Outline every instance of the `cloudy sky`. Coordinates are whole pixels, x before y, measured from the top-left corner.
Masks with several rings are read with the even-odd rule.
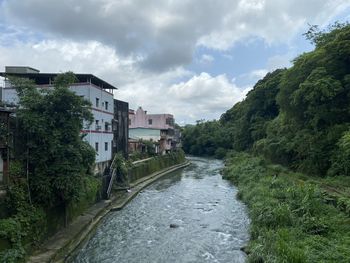
[[[255,82],[268,72],[277,68],[290,66],[290,61],[299,54],[314,48],[301,36],[308,28],[308,24],[316,24],[324,27],[335,21],[350,21],[350,0],[140,0],[0,0],[0,71],[4,70],[5,65],[33,66],[43,72],[64,72],[70,70],[77,73],[91,73],[118,87],[116,98],[129,102],[131,109],[140,106],[152,113],[172,113],[180,124],[192,123],[199,119],[211,120],[218,117],[235,103],[243,99],[247,91],[252,88]]]

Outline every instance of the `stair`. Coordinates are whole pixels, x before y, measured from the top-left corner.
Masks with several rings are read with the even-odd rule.
[[[115,167],[116,159],[117,159],[115,155],[113,160],[110,166],[109,172],[110,178],[110,179],[106,193],[106,198],[108,199],[110,198],[113,185],[117,172],[117,168]]]

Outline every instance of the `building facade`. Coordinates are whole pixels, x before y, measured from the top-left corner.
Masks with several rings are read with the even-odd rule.
[[[162,153],[168,152],[173,149],[174,143],[173,144],[174,134],[174,118],[172,114],[149,114],[140,107],[135,111],[129,111],[129,117],[130,121],[129,124],[129,128],[130,138],[136,140],[146,140],[156,142],[159,144],[159,151]]]
[[[71,90],[91,103],[91,110],[94,119],[91,125],[85,124],[83,129],[81,132],[86,135],[84,138],[96,151],[96,172],[103,172],[108,165],[112,157],[113,149],[115,140],[112,126],[114,122],[115,114],[114,95],[113,93],[116,88],[108,83],[91,74],[74,74],[77,78],[77,83],[70,85],[70,90]],[[32,79],[39,88],[53,88],[53,82],[58,73],[41,73],[37,70],[26,67],[6,67],[5,72],[1,72],[0,75],[5,78],[5,84],[2,90],[2,100],[7,103],[18,104],[18,98],[15,87],[12,87],[10,83],[6,80],[8,76],[13,76]]]
[[[129,126],[129,114],[128,116],[129,108],[129,104],[126,102],[114,99],[114,118],[112,126],[113,126],[114,139],[113,140],[113,154],[118,153],[122,153],[126,159],[127,157],[128,159],[128,148]]]
[[[83,97],[91,103],[91,110],[94,120],[90,126],[83,125],[85,126],[81,132],[87,135],[83,138],[96,150],[96,160],[97,170],[101,172],[108,166],[108,162],[112,159],[113,137],[112,125],[114,117],[114,101],[112,93],[92,84],[83,84],[75,84],[70,86],[70,89],[78,95]]]

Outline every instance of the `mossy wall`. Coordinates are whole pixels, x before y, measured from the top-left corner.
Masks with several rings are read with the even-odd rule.
[[[83,190],[81,195],[79,199],[71,203],[68,207],[68,220],[71,221],[75,218],[80,215],[87,209],[97,202],[97,201],[101,200],[101,182],[98,178],[94,178],[94,180],[85,180],[83,186]]]
[[[30,254],[30,251],[44,240],[54,234],[59,230],[64,227],[65,221],[65,207],[63,204],[44,209],[33,206],[29,207],[25,202],[23,205],[19,204],[19,209],[9,217],[0,219],[0,262],[24,262],[27,253]],[[84,177],[82,187],[79,198],[70,203],[66,210],[68,219],[68,223],[81,214],[87,209],[101,199],[101,180],[93,177]],[[14,201],[18,204],[18,199]],[[11,210],[6,213],[10,214]],[[23,192],[18,190],[15,192]],[[10,198],[11,194],[7,197]]]
[[[138,163],[132,166],[128,171],[129,180],[131,183],[136,181],[140,179],[153,173],[174,165],[183,163],[185,161],[185,157],[184,153],[181,149],[180,151],[170,153],[162,156],[158,156],[146,161]]]
[[[93,205],[98,201],[101,200],[101,182],[99,179],[92,177],[83,178],[83,186],[80,195],[79,199],[73,201],[69,204],[67,208],[67,212],[68,222],[70,222],[80,215],[87,209]],[[57,232],[60,229],[64,227],[65,221],[65,206],[63,204],[47,209],[45,212],[47,216],[47,235],[50,236]]]

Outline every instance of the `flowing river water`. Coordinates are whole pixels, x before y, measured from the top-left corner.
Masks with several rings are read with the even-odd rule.
[[[239,249],[247,243],[249,238],[248,231],[249,222],[244,205],[236,199],[237,190],[231,183],[221,178],[220,171],[223,167],[223,163],[219,160],[202,158],[189,158],[192,164],[186,168],[170,174],[157,181],[145,189],[122,210],[109,213],[103,220],[90,240],[81,248],[73,262],[77,263],[84,262],[129,262],[163,262],[245,262],[245,254]]]

